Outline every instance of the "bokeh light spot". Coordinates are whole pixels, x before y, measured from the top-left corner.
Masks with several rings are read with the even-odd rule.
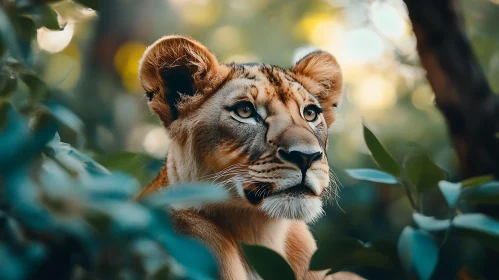
[[[162,127],[155,127],[148,132],[145,137],[143,142],[143,146],[146,152],[150,155],[157,158],[164,158],[167,152],[170,143],[170,139]]]
[[[428,84],[424,84],[415,89],[411,97],[412,104],[417,108],[421,110],[425,110],[429,108],[433,107],[434,101],[434,97],[431,89]]]
[[[135,42],[131,41],[126,43],[119,48],[115,55],[114,59],[114,63],[117,70],[120,73],[124,87],[131,92],[138,92],[140,89],[140,83],[138,77],[138,72],[139,62],[147,46],[139,42]]]
[[[354,104],[362,109],[367,110],[380,110],[388,108],[392,106],[396,103],[396,92],[394,84],[386,80],[382,76],[376,75],[372,75],[367,77],[362,81],[360,81],[358,86],[353,89],[349,97],[350,101]]]
[[[375,32],[370,29],[366,28],[358,28],[347,33],[345,40],[345,54],[346,58],[353,63],[369,63],[374,62],[380,59],[384,52],[384,43],[382,39]]]
[[[371,19],[374,25],[380,33],[391,39],[397,39],[405,35],[408,27],[407,21],[402,18],[401,14],[391,5],[385,2],[380,2],[376,1],[371,7]]]
[[[38,45],[41,49],[52,53],[56,53],[61,51],[67,47],[71,41],[74,33],[74,24],[72,21],[68,21],[64,29],[59,31],[50,30],[44,27],[39,28],[37,31],[37,41]]]

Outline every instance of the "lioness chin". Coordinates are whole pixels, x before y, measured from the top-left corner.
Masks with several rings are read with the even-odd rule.
[[[341,99],[342,79],[340,68],[334,57],[326,52],[318,51],[306,56],[289,69],[265,64],[220,64],[212,53],[197,41],[181,36],[165,36],[147,48],[140,63],[139,75],[151,110],[157,115],[172,138],[166,162],[158,177],[140,193],[139,197],[172,184],[204,180],[220,181],[231,195],[230,201],[194,209],[171,210],[173,222],[178,232],[200,239],[213,251],[220,263],[220,279],[258,279],[257,275],[248,265],[241,254],[239,243],[264,245],[280,253],[290,264],[299,279],[322,279],[326,272],[309,272],[307,267],[316,245],[306,223],[316,221],[323,213],[323,203],[335,193],[327,160],[328,128],[335,122],[335,108]]]

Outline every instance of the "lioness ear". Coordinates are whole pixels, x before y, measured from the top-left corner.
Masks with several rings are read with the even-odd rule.
[[[151,110],[159,116],[166,128],[174,121],[187,112],[183,112],[182,105],[197,95],[206,94],[212,91],[220,84],[223,79],[223,72],[215,56],[204,46],[200,43],[190,38],[179,36],[165,36],[147,48],[139,64],[139,76],[142,86],[146,92]]]
[[[337,106],[341,98],[342,92],[342,75],[341,70],[335,58],[329,53],[322,51],[317,51],[309,54],[297,62],[295,66],[292,69],[300,83],[312,94],[319,100],[324,111],[324,114],[328,128],[334,121],[334,112],[333,107]]]

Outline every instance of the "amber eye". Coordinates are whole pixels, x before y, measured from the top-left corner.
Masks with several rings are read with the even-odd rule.
[[[321,111],[318,107],[314,105],[310,105],[305,108],[303,113],[305,120],[309,121],[307,122],[312,122],[317,120],[319,115]]]
[[[254,112],[254,110],[252,104],[248,102],[244,102],[235,106],[234,111],[239,117],[244,118],[249,118],[253,116]]]

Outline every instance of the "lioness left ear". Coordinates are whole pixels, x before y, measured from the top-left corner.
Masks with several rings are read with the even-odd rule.
[[[146,92],[148,103],[152,111],[157,114],[167,129],[169,128],[172,122],[189,113],[189,107],[187,104],[202,96],[211,92],[220,84],[226,75],[226,69],[221,66],[214,55],[204,46],[200,43],[190,38],[182,36],[165,36],[147,48],[139,64],[139,76],[142,86]]]
[[[329,53],[322,51],[316,51],[307,55],[296,63],[296,65],[291,69],[296,75],[297,80],[312,94],[318,99],[322,107],[328,128],[334,121],[335,117],[333,107],[337,106],[341,98],[342,92],[342,75],[340,67],[335,58]]]

